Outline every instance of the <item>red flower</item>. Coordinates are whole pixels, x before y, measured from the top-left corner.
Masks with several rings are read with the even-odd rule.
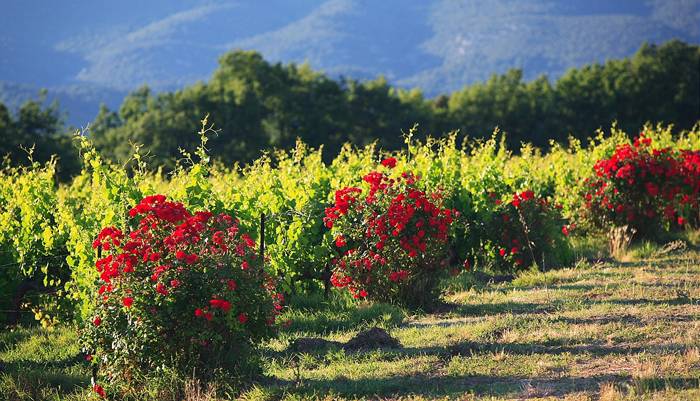
[[[230,311],[232,306],[230,302],[226,300],[220,299],[212,299],[211,301],[210,299],[210,304],[213,308],[217,308],[220,309],[226,313]]]
[[[100,317],[98,316],[96,316],[93,320],[93,324],[96,326],[100,326],[100,325],[102,321]]]
[[[677,219],[678,226],[679,225],[684,225],[686,221],[683,217],[679,216]]]
[[[464,261],[463,266],[465,270],[469,271],[471,268],[471,266],[469,261],[468,259]]]
[[[347,244],[344,237],[341,235],[340,235],[335,238],[335,242],[336,246],[340,248],[345,246]]]
[[[122,300],[123,305],[128,308],[130,308],[133,304],[133,298],[131,297],[124,297]]]
[[[109,250],[112,244],[118,246],[120,242],[123,237],[123,233],[115,227],[110,226],[102,229],[93,243],[91,247],[96,248],[101,247],[105,250]],[[106,242],[105,239],[109,239],[111,241]]]
[[[246,314],[244,313],[240,313],[238,316],[238,320],[241,324],[245,324],[248,320],[248,318]]]
[[[158,283],[156,286],[156,292],[160,293],[162,295],[167,296],[169,293],[165,286],[161,283]]]
[[[90,354],[86,354],[88,355],[85,355],[85,360],[89,362],[91,362],[93,358],[94,357]]]
[[[247,234],[242,234],[241,237],[244,241],[247,246],[250,247],[254,247],[255,245],[255,241]]]
[[[505,248],[501,248],[499,251],[499,255],[502,257],[504,257],[505,256],[507,251],[506,250]]]
[[[197,317],[202,317],[204,315],[204,311],[202,309],[198,308],[196,308],[194,312],[194,315]]]
[[[224,241],[224,234],[222,231],[218,231],[214,233],[212,237],[212,242],[218,245],[222,245]]]
[[[231,291],[232,291],[236,290],[237,286],[237,284],[234,279],[230,279],[228,280],[227,281],[227,288]]]
[[[520,250],[516,247],[513,247],[510,252],[512,254],[517,254],[519,251]]]
[[[249,268],[249,264],[247,260],[246,262],[245,260],[243,261],[241,266],[242,270],[247,270]]]
[[[562,226],[562,231],[561,229],[562,233],[566,236],[569,236],[569,231],[567,227],[568,226]]]
[[[408,276],[409,272],[405,270],[398,270],[400,271],[393,272],[389,274],[389,280],[393,282],[397,282],[405,280]]]
[[[390,168],[394,168],[396,165],[397,161],[395,158],[391,157],[386,159],[385,159],[380,163],[384,166]]]
[[[93,387],[93,391],[97,394],[102,398],[106,398],[106,394],[104,389],[103,388],[103,387],[98,384],[94,384]]]
[[[659,191],[659,189],[657,185],[653,183],[649,182],[648,181],[645,185],[647,192],[650,196],[655,197],[658,195]]]
[[[534,192],[531,190],[527,190],[520,193],[520,198],[525,201],[534,199]]]

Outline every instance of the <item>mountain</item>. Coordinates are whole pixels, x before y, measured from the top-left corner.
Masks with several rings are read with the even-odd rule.
[[[700,0],[571,0],[566,2],[550,0],[436,0],[424,1],[392,0],[283,0],[253,1],[165,0],[102,2],[83,0],[46,1],[42,0],[8,0],[3,3],[0,24],[0,100],[15,105],[46,87],[49,99],[57,99],[68,114],[68,122],[77,126],[84,125],[96,114],[100,101],[115,109],[124,94],[145,83],[157,90],[170,90],[208,77],[216,67],[217,58],[228,50],[239,48],[258,50],[270,61],[307,63],[332,75],[366,79],[382,75],[395,85],[421,88],[429,96],[453,90],[511,68],[522,68],[527,79],[543,74],[555,77],[572,67],[631,55],[644,42],[659,43],[676,38],[692,43],[700,42]]]
[[[100,104],[104,104],[113,110],[118,109],[127,92],[106,87],[82,84],[52,86],[44,95],[40,86],[0,81],[0,101],[13,110],[17,110],[24,102],[30,99],[36,100],[43,98],[45,106],[58,102],[62,120],[66,123],[75,128],[85,127],[97,114]]]

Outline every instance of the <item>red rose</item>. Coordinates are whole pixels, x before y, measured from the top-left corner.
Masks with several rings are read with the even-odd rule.
[[[133,298],[129,297],[124,297],[122,300],[123,305],[128,308],[130,308],[133,304]]]
[[[385,159],[380,163],[384,166],[389,168],[393,168],[396,166],[397,160],[394,158],[392,157],[390,158]]]
[[[229,312],[232,306],[230,302],[222,299],[212,299],[211,301],[210,299],[210,304],[213,308],[217,308],[222,310],[225,312]]]
[[[499,251],[500,256],[503,257],[505,256],[507,251],[505,250],[507,249],[501,248]]]
[[[158,283],[156,286],[156,292],[160,293],[162,295],[166,296],[168,295],[168,291],[162,283]]]
[[[238,316],[238,320],[241,324],[245,324],[247,322],[248,318],[246,314],[244,313],[240,313]]]
[[[98,316],[96,316],[93,320],[93,324],[96,326],[100,326],[100,325],[102,321],[100,317]]]
[[[106,398],[106,394],[104,390],[99,384],[95,384],[93,387],[93,391],[97,394],[102,398]]]

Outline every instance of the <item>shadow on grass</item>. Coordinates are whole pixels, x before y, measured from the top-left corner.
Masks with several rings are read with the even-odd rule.
[[[659,306],[666,305],[671,306],[692,305],[696,305],[700,304],[700,300],[690,298],[680,297],[679,298],[656,300],[658,299],[641,298],[631,299],[606,299],[601,301],[601,303],[607,303],[626,306]]]
[[[670,389],[681,390],[696,389],[700,389],[700,378],[695,377],[695,378],[672,377],[668,378],[654,378],[636,379],[633,383],[634,387],[644,392],[659,391]]]
[[[302,304],[292,304],[284,314],[279,317],[280,321],[289,319],[291,323],[284,331],[289,334],[301,333],[319,335],[325,335],[337,331],[360,330],[374,326],[388,328],[396,326],[402,323],[407,314],[405,310],[395,305],[379,303],[364,305],[358,305],[336,300],[322,301],[315,304],[308,303]]]
[[[407,348],[398,352],[414,354],[433,354],[447,357],[460,355],[467,356],[482,354],[491,354],[503,352],[507,354],[520,355],[547,354],[554,355],[567,353],[576,355],[578,354],[598,356],[615,355],[631,355],[643,353],[659,354],[685,351],[689,348],[683,344],[650,345],[643,346],[635,345],[578,344],[572,345],[560,340],[552,340],[544,342],[514,343],[485,343],[465,341],[446,347],[429,347]]]
[[[28,329],[16,329],[5,327],[0,326],[0,349],[7,348],[13,345],[24,341],[31,337],[34,332]]]
[[[617,315],[601,316],[586,318],[577,318],[557,317],[551,320],[552,323],[564,323],[568,325],[587,325],[591,324],[600,325],[604,325],[617,323],[621,323],[626,325],[637,326],[637,327],[647,325],[641,318],[628,314],[626,315]]]
[[[0,371],[0,393],[5,393],[8,398],[12,399],[13,394],[27,396],[31,394],[31,399],[44,399],[43,395],[47,389],[52,390],[63,395],[67,395],[81,392],[90,385],[89,373],[87,367],[82,368],[72,359],[44,363],[27,361],[13,362],[4,362],[2,371]]]
[[[525,396],[524,392],[541,390],[551,396],[561,396],[582,391],[597,391],[601,382],[629,382],[629,377],[613,374],[604,374],[587,377],[539,378],[511,376],[470,375],[466,376],[436,376],[420,374],[389,377],[384,379],[350,379],[343,377],[332,379],[307,379],[298,383],[281,381],[271,384],[286,393],[300,396],[304,398],[321,398],[325,395],[330,395],[350,398],[403,397],[411,396],[434,397],[457,397],[469,394],[482,397],[504,396],[509,397]]]
[[[79,367],[85,360],[79,355],[77,355],[72,357],[58,360],[46,361],[41,362],[28,360],[14,361],[6,362],[0,360],[2,364],[2,369],[0,373],[4,373],[16,371],[20,372],[29,370],[56,369],[65,369],[73,367]]]
[[[454,314],[462,316],[481,316],[507,313],[516,315],[521,314],[540,314],[549,313],[555,310],[555,304],[530,303],[524,302],[515,302],[509,301],[507,302],[502,302],[482,304],[455,304],[451,311]]]
[[[286,394],[316,399],[329,395],[351,398],[378,397],[392,397],[397,398],[414,396],[431,397],[456,397],[468,394],[481,397],[519,397],[546,396],[565,397],[570,394],[586,391],[597,392],[603,383],[632,384],[638,392],[648,393],[672,389],[681,390],[700,388],[700,379],[693,377],[682,377],[639,379],[633,380],[629,375],[608,373],[579,377],[542,377],[471,375],[463,376],[437,376],[424,374],[412,375],[401,375],[379,379],[375,378],[352,379],[340,376],[332,379],[302,379],[298,382],[273,379],[268,379],[266,385]]]

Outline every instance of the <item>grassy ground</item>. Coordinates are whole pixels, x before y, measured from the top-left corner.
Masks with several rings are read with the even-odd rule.
[[[578,263],[575,267],[546,273],[526,273],[511,283],[487,284],[445,295],[450,307],[440,314],[412,315],[389,305],[348,306],[342,303],[297,305],[286,314],[293,322],[278,338],[264,346],[264,378],[241,396],[247,399],[503,399],[640,400],[700,400],[700,252],[687,250],[659,256],[656,249],[639,248],[626,262]],[[50,332],[38,329],[21,329],[0,334],[0,399],[89,399],[89,370],[79,359],[75,330],[64,328]],[[336,347],[305,354],[289,351],[289,344],[298,337],[318,337],[345,342],[359,330],[375,325],[385,328],[402,343],[403,349],[350,353]],[[187,399],[210,399],[209,394],[191,390]]]

